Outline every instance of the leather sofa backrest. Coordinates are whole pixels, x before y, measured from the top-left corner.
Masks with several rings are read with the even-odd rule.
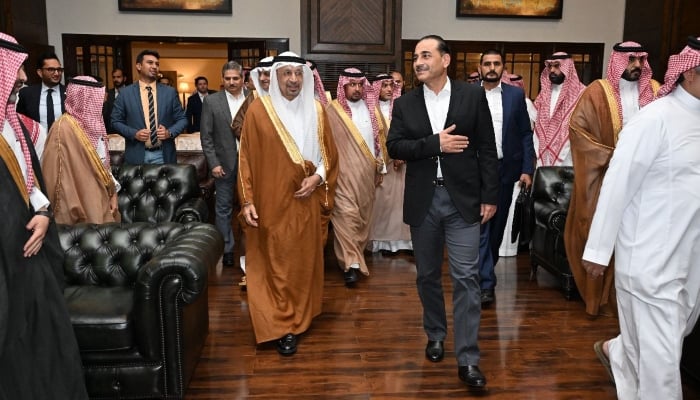
[[[178,207],[186,200],[200,196],[200,189],[197,182],[195,166],[188,164],[133,165],[125,164],[120,166],[115,177],[123,187],[118,196],[118,201],[122,222],[159,222],[172,220]]]
[[[562,210],[566,211],[568,210],[573,184],[574,174],[573,167],[541,167],[537,168],[531,194],[533,203],[554,203]]]
[[[65,281],[67,285],[128,286],[133,286],[139,269],[144,265],[170,241],[181,234],[185,229],[182,224],[170,222],[156,224],[144,223],[122,224],[92,224],[58,225],[59,238],[65,253],[64,266]]]

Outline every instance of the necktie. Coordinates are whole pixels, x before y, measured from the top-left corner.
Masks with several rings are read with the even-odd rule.
[[[53,99],[52,94],[54,90],[55,89],[49,89],[48,88],[46,97],[47,113],[47,130],[49,130],[55,119]]]
[[[156,117],[154,104],[154,100],[151,87],[147,86],[146,88],[148,92],[148,107],[149,117],[150,137],[151,145],[155,146],[157,142],[156,125]]]

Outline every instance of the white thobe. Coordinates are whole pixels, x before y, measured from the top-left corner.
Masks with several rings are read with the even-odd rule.
[[[610,342],[610,358],[619,399],[682,399],[682,393],[679,367],[683,338],[691,332],[697,320],[700,291],[700,246],[696,246],[700,239],[700,100],[679,87],[669,95],[651,103],[638,112],[624,127],[605,176],[583,256],[584,260],[607,266],[614,249],[615,257],[615,274],[621,334]]]

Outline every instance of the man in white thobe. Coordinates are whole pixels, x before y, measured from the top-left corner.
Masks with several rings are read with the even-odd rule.
[[[698,317],[700,290],[700,248],[696,244],[700,239],[700,112],[700,40],[691,38],[687,47],[679,54],[670,57],[664,85],[659,92],[660,98],[638,112],[622,131],[603,183],[583,256],[584,267],[592,279],[600,279],[615,250],[615,278],[621,334],[608,342],[599,341],[594,347],[598,356],[614,378],[619,399],[683,399],[679,366],[684,337],[692,331]]]

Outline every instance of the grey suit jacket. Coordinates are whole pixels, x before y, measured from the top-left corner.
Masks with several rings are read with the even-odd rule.
[[[237,147],[235,138],[230,127],[233,119],[230,112],[225,91],[219,91],[204,98],[200,123],[200,137],[203,151],[210,169],[220,165],[223,167],[225,174],[234,173],[237,161]]]

